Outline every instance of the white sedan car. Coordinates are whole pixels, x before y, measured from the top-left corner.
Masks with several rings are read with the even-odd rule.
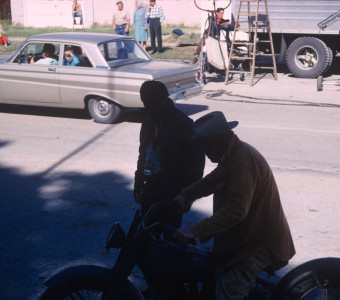
[[[26,105],[87,109],[95,121],[99,123],[112,123],[116,121],[122,108],[136,108],[143,107],[139,93],[140,87],[145,80],[160,80],[167,86],[170,96],[173,100],[184,99],[200,93],[203,87],[201,76],[198,66],[181,62],[154,61],[133,38],[118,35],[81,32],[83,33],[55,33],[38,35],[27,38],[17,50],[10,56],[0,56],[0,103]]]

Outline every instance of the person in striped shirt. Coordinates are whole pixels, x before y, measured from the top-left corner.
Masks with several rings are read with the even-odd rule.
[[[161,24],[165,19],[164,13],[162,7],[156,4],[156,0],[150,0],[150,2],[146,12],[145,17],[147,18],[149,25],[149,30],[151,42],[152,54],[163,51],[162,44],[162,37]],[[156,38],[157,40],[157,48],[156,45]]]

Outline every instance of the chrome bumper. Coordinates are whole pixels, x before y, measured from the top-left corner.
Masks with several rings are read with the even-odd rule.
[[[184,100],[197,95],[201,93],[204,85],[201,83],[197,83],[196,85],[185,88],[174,90],[169,90],[169,96],[173,101],[177,101]]]

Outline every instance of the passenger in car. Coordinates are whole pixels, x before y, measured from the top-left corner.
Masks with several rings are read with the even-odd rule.
[[[36,56],[34,55],[30,56],[30,62],[31,64],[35,63],[33,64],[55,65],[58,65],[58,58],[55,54],[55,46],[52,44],[47,43],[45,44],[44,44],[42,52],[42,58],[36,61]]]
[[[74,54],[74,49],[71,47],[66,47],[64,53],[63,65],[66,66],[80,66],[80,62],[78,57]]]
[[[126,49],[122,48],[121,47],[118,51],[117,56],[118,59],[127,59],[128,57],[128,53]]]
[[[37,61],[34,60],[34,56],[31,57],[30,63],[33,64],[38,64],[53,65],[57,65],[58,63],[58,61],[51,57],[53,55],[48,51],[44,51],[42,54],[42,58]]]

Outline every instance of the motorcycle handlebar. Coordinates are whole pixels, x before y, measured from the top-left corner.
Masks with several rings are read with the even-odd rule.
[[[170,201],[161,201],[156,203],[152,205],[145,215],[143,217],[141,221],[141,224],[143,231],[148,233],[152,232],[161,231],[164,235],[164,233],[168,234],[166,235],[172,237],[174,236],[177,229],[177,228],[173,226],[163,222],[157,222],[150,224],[152,225],[147,226],[148,222],[153,216],[157,211],[157,207],[158,208],[168,205],[177,205],[179,210],[181,209],[180,204],[176,201],[172,200]],[[197,241],[194,239],[190,239],[186,242],[193,245],[197,245]]]

